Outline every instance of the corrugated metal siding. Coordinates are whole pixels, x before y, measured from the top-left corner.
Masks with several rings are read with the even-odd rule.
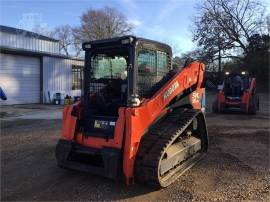
[[[15,34],[3,32],[0,32],[0,46],[4,46],[5,47],[23,49],[33,51],[48,53],[60,54],[60,46],[59,42],[50,41],[32,37],[26,36],[20,33],[21,34]]]
[[[72,65],[78,65],[83,66],[85,62],[81,61],[69,59],[66,59],[50,57],[43,57],[43,89],[46,90],[56,91],[57,90],[61,91],[72,90]]]
[[[80,95],[80,91],[72,91],[72,65],[78,65],[83,66],[85,62],[76,60],[50,57],[46,56],[47,57],[43,57],[43,86],[45,101],[46,102],[48,94],[48,91],[52,92],[51,95],[56,92],[59,92],[64,94],[73,95]]]

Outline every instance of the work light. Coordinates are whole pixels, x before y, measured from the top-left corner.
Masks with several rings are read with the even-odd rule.
[[[85,48],[90,49],[91,49],[91,44],[85,44]]]
[[[121,42],[123,45],[125,44],[129,44],[134,40],[132,39],[134,38],[130,37],[129,38],[121,40]]]

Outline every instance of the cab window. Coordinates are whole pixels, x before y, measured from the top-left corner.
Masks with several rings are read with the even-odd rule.
[[[137,56],[138,74],[137,85],[137,89],[139,96],[144,97],[149,97],[152,95],[154,86],[166,75],[169,70],[168,55],[166,52],[164,52],[156,50],[144,49],[140,49]]]

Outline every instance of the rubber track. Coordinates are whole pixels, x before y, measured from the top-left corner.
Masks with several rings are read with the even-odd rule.
[[[181,109],[181,108],[173,111],[166,117],[146,134],[142,137],[139,148],[137,154],[135,165],[135,179],[140,182],[149,184],[155,186],[160,187],[158,176],[158,164],[162,154],[167,147],[168,146],[173,143],[175,139],[181,135],[199,112],[198,110],[190,109]]]

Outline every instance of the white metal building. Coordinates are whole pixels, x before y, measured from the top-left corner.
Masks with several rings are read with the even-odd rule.
[[[81,59],[70,58],[60,54],[60,45],[58,40],[40,35],[35,33],[19,29],[4,26],[0,26],[0,86],[4,91],[7,97],[6,101],[0,100],[0,105],[5,104],[47,103],[52,102],[55,93],[61,93],[62,98],[67,94],[73,96],[80,96],[81,92],[81,87],[82,81],[81,70],[85,62]]]

